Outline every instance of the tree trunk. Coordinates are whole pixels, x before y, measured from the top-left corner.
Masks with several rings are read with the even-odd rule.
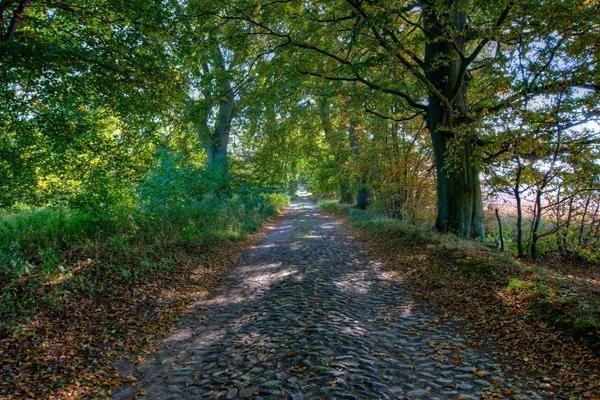
[[[6,32],[2,32],[2,41],[7,42],[12,40],[20,22],[21,22],[25,9],[30,0],[20,0],[12,16],[9,24],[6,30]],[[4,22],[3,21],[3,17],[4,7],[9,6],[11,2],[7,2],[1,11],[0,16],[0,21]]]
[[[500,217],[498,208],[495,209],[495,214],[498,224],[499,232],[499,236],[500,252],[504,252],[504,248],[505,248],[504,244],[503,231],[502,222]]]
[[[443,233],[449,232],[465,238],[483,238],[485,234],[481,188],[479,178],[479,169],[473,158],[473,146],[469,144],[459,144],[454,154],[458,156],[458,165],[449,165],[447,158],[449,139],[445,133],[441,133],[438,128],[430,128],[434,150],[437,184],[437,207],[436,230]]]
[[[230,136],[231,122],[233,117],[234,95],[228,83],[225,98],[220,102],[212,136],[205,141],[205,148],[207,155],[209,168],[224,168],[226,173],[227,163],[227,150]]]
[[[465,75],[462,70],[462,62],[455,49],[452,40],[464,54],[465,41],[462,35],[466,24],[466,14],[459,11],[453,11],[452,28],[458,32],[454,38],[448,38],[447,22],[442,20],[445,16],[438,16],[438,6],[429,6],[424,3],[423,12],[428,39],[425,49],[426,76],[438,92],[430,88],[426,123],[432,139],[437,181],[437,207],[436,230],[440,232],[450,232],[466,238],[483,238],[485,233],[481,190],[479,176],[479,167],[474,155],[475,141],[473,131],[468,125]],[[448,8],[452,8],[453,1],[447,0]],[[451,151],[454,157],[448,160]]]
[[[531,228],[530,242],[529,247],[530,251],[530,255],[532,259],[537,259],[537,245],[539,237],[538,233],[541,220],[543,216],[542,211],[542,189],[537,189],[536,196],[534,208],[534,213]]]
[[[556,219],[556,236],[557,248],[560,255],[566,255],[569,249],[568,242],[568,236],[572,220],[573,210],[573,204],[575,196],[570,196],[567,207],[567,211],[566,218],[564,218],[564,225],[561,227],[564,211],[564,206],[560,203],[565,201],[560,199],[560,188],[557,197],[557,203],[556,210],[557,208]]]
[[[584,235],[585,222],[589,206],[593,192],[590,192],[586,200],[584,207],[583,213],[581,217],[581,221],[579,226],[578,235],[578,247],[582,246],[583,233]],[[592,184],[593,186],[593,181]]]
[[[331,101],[329,97],[330,93],[326,92],[322,97],[319,106],[319,114],[325,137],[334,152],[335,164],[340,167],[347,159],[347,154],[346,143],[338,132],[333,126],[330,115]],[[352,204],[354,201],[354,197],[349,179],[347,175],[343,170],[338,172],[339,193],[340,203],[345,204]]]
[[[206,107],[200,126],[201,126],[200,138],[207,156],[207,168],[215,174],[217,179],[225,179],[228,175],[228,164],[227,151],[230,135],[231,125],[234,114],[235,100],[235,95],[227,71],[223,55],[219,45],[215,45],[213,57],[213,68],[221,73],[216,81],[217,90],[215,94],[207,90],[204,91]],[[214,124],[211,130],[208,126],[208,122],[209,116],[214,107],[216,107],[216,112]],[[209,75],[210,71],[209,65],[205,63],[203,67],[205,75]]]
[[[369,204],[369,191],[366,185],[366,180],[364,176],[360,180],[359,190],[358,188],[356,199],[356,207],[360,209],[366,209]],[[351,121],[348,133],[348,137],[352,154],[356,159],[360,154],[360,147],[357,136],[356,131],[356,126],[359,124],[355,121]]]
[[[515,197],[517,215],[516,224],[516,228],[517,230],[516,235],[517,249],[519,258],[525,258],[525,253],[523,243],[523,215],[521,193],[521,189],[520,189],[522,169],[520,158],[517,157],[517,162],[518,164],[513,192]]]
[[[363,210],[367,208],[369,204],[369,192],[368,188],[366,188],[364,183],[362,183],[360,188],[359,188],[357,193],[356,208],[361,209]]]

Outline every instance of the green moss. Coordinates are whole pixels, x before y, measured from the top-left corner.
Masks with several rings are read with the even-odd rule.
[[[526,285],[526,281],[516,278],[511,278],[508,283],[507,288],[508,290],[515,291],[523,289]]]

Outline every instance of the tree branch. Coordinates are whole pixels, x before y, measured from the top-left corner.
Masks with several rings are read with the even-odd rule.
[[[364,106],[366,112],[387,120],[391,120],[397,122],[403,122],[411,120],[419,116],[423,115],[422,111],[416,113],[411,116],[403,118],[397,118],[379,113],[373,110],[369,109],[367,105]]]

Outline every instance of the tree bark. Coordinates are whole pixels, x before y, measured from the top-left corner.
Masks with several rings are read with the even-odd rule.
[[[433,6],[423,3],[423,13],[428,41],[425,47],[425,56],[426,76],[439,93],[430,90],[426,121],[432,140],[437,181],[437,207],[436,230],[440,232],[450,232],[466,238],[483,238],[485,234],[481,190],[479,176],[479,167],[475,157],[475,139],[467,117],[467,103],[465,75],[463,71],[465,61],[458,55],[456,47],[464,53],[465,45],[466,14],[456,10],[452,11],[452,21],[448,22],[448,15],[438,15],[439,6]],[[453,37],[448,37],[449,28],[456,32]],[[453,0],[447,0],[448,9],[452,8]],[[450,150],[455,156],[449,161]],[[440,92],[447,101],[440,99]]]
[[[368,188],[366,188],[364,183],[361,183],[361,187],[358,189],[357,193],[356,208],[363,210],[367,208],[369,204],[369,196],[370,194]]]
[[[585,222],[589,206],[592,196],[593,192],[590,192],[586,200],[584,207],[583,213],[581,217],[581,221],[579,226],[578,235],[578,247],[582,246],[583,233],[584,235]],[[593,182],[592,180],[592,184],[593,186]]]
[[[356,207],[363,210],[367,208],[369,204],[369,196],[370,194],[368,189],[366,186],[366,180],[364,176],[362,176],[360,181],[359,188],[357,192],[356,201]],[[348,132],[348,137],[352,154],[356,157],[358,157],[360,153],[360,147],[357,136],[356,131],[356,126],[359,124],[355,121],[351,121],[350,126]]]
[[[529,247],[530,255],[532,259],[537,259],[537,245],[539,237],[538,233],[541,220],[543,215],[542,212],[542,195],[543,193],[541,188],[537,188],[534,206],[534,213],[531,225],[531,231]]]
[[[230,136],[231,126],[234,114],[235,102],[235,94],[228,76],[224,59],[219,45],[215,45],[214,52],[212,59],[212,70],[217,72],[216,85],[216,94],[207,89],[203,91],[206,103],[200,124],[200,139],[207,156],[207,167],[215,172],[221,177],[225,177],[228,172],[228,163],[227,150]],[[209,115],[216,106],[216,111],[215,120],[212,129],[208,126]],[[210,76],[212,71],[206,62],[203,66],[203,71],[206,76]]]
[[[495,215],[498,223],[499,233],[500,252],[504,252],[504,244],[503,231],[502,222],[500,217],[498,208],[496,208],[495,211]]]
[[[21,20],[26,7],[30,0],[20,0],[13,14],[10,22],[7,28],[6,32],[3,33],[2,41],[7,42],[12,40],[16,31]],[[4,9],[9,6],[12,2],[9,1],[2,5],[0,12],[1,21],[3,22],[3,17]]]
[[[523,258],[526,256],[523,244],[523,214],[521,194],[520,184],[521,184],[522,165],[519,157],[517,157],[517,161],[518,165],[516,174],[515,183],[513,190],[513,193],[515,197],[517,214],[516,225],[517,233],[516,237],[518,256],[519,258]]]

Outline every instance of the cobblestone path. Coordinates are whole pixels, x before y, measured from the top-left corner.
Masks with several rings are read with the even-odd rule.
[[[124,387],[112,394],[115,399],[129,399],[135,396],[152,399],[477,399],[499,387],[512,387],[522,392],[512,398],[533,399],[544,397],[527,390],[537,385],[523,376],[516,377],[502,371],[502,364],[483,350],[471,348],[456,326],[437,317],[423,305],[416,304],[402,288],[402,283],[392,279],[379,268],[376,261],[368,258],[339,221],[324,214],[310,202],[294,203],[278,225],[272,228],[263,242],[243,255],[237,265],[229,271],[222,287],[181,319],[178,329],[162,343],[160,351],[146,363],[132,370],[138,380],[135,385]]]

